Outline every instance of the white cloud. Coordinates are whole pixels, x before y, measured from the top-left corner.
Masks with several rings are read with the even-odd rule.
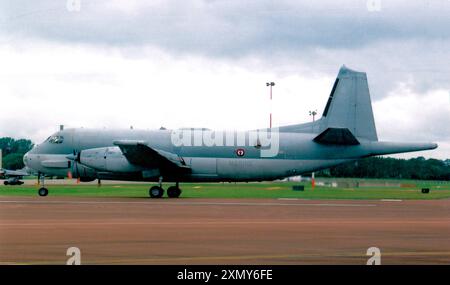
[[[172,128],[188,126],[237,129],[248,129],[267,126],[269,108],[267,81],[275,81],[273,106],[274,126],[311,120],[307,111],[317,109],[320,116],[340,65],[367,72],[380,138],[400,141],[409,140],[438,141],[440,148],[432,152],[412,154],[448,157],[449,109],[448,96],[450,67],[448,60],[450,56],[449,1],[382,1],[382,11],[375,13],[367,12],[366,1],[354,0],[342,2],[290,1],[190,1],[82,0],[81,9],[77,14],[68,12],[64,1],[17,1],[0,2],[0,101],[3,107],[0,116],[0,136],[30,137],[38,143],[61,124],[74,127],[122,127],[157,128],[162,125]]]
[[[397,140],[420,141],[427,142],[431,141],[439,143],[439,149],[430,151],[398,155],[396,157],[409,157],[419,155],[429,157],[450,158],[450,94],[448,90],[435,90],[429,91],[423,94],[419,94],[411,90],[406,83],[400,85],[394,90],[389,93],[387,97],[373,104],[374,111],[378,133],[381,140]]]
[[[310,121],[308,111],[317,109],[320,116],[328,96],[334,78],[322,73],[296,73],[278,72],[259,59],[250,57],[233,61],[195,56],[174,56],[156,48],[146,47],[141,50],[139,57],[130,56],[129,52],[116,48],[109,48],[87,45],[73,45],[42,42],[34,42],[33,44],[0,46],[0,77],[4,83],[0,85],[1,100],[3,107],[0,116],[0,136],[30,137],[38,143],[57,129],[59,124],[64,124],[68,127],[89,127],[128,128],[131,124],[136,128],[151,129],[163,126],[174,128],[190,126],[218,129],[250,129],[267,126],[270,108],[268,88],[264,85],[268,81],[275,81],[272,108],[275,126]],[[450,107],[448,91],[434,90],[422,94],[414,93],[409,87],[411,83],[406,82],[391,92],[384,99],[374,102],[374,110],[380,139],[401,141],[405,140],[436,141],[441,144],[441,149],[425,154],[434,157],[449,157],[450,153],[448,144],[450,120]],[[299,70],[311,68],[296,64]]]
[[[42,140],[49,134],[48,130],[55,130],[59,124],[75,127],[118,127],[157,128],[161,125],[172,128],[191,126],[224,129],[248,129],[268,126],[269,91],[265,84],[268,80],[275,81],[273,108],[275,125],[309,120],[307,113],[311,108],[323,108],[333,78],[315,76],[303,77],[291,75],[281,77],[270,71],[264,69],[258,60],[250,58],[240,60],[233,63],[196,56],[184,57],[175,57],[154,48],[146,48],[139,59],[125,56],[116,48],[107,49],[86,45],[75,46],[40,42],[31,46],[11,47],[0,47],[0,76],[4,79],[1,87],[2,101],[6,105],[0,116],[0,135],[19,135],[32,138],[36,141]]]

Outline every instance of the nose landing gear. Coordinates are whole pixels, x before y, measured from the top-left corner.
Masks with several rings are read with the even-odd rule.
[[[38,185],[43,185],[41,186],[43,187],[39,188],[38,193],[39,196],[43,197],[48,195],[48,190],[49,189],[45,188],[45,175],[39,174],[38,175]]]
[[[47,196],[48,194],[48,189],[43,187],[41,187],[38,191],[39,196]]]

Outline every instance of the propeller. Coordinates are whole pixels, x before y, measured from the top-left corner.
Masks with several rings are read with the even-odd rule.
[[[66,157],[71,163],[71,168],[68,172],[68,177],[71,178],[77,178],[77,184],[81,182],[81,181],[86,182],[92,181],[97,178],[96,177],[96,173],[93,169],[88,167],[82,163],[81,162],[81,151],[73,150],[73,153],[66,156]]]
[[[71,162],[71,170],[68,171],[67,175],[69,179],[72,179],[74,173],[77,178],[77,182],[75,183],[79,184],[80,182],[80,178],[78,166],[78,163],[80,163],[80,158],[81,152],[79,151],[73,150],[73,153],[66,156],[66,158],[70,160]]]
[[[81,151],[79,151],[73,150],[73,153],[66,156],[66,158],[72,161],[79,162],[80,162],[80,159]]]

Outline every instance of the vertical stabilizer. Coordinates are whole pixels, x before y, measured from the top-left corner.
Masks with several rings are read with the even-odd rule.
[[[354,136],[374,141],[378,141],[374,120],[369,91],[366,73],[354,71],[344,66],[341,68],[334,84],[320,121],[320,128],[322,132],[328,128],[346,128],[350,130]]]

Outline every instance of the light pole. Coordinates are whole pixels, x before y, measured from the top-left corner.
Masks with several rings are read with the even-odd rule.
[[[312,172],[311,183],[312,188],[314,191],[315,185],[315,174],[316,173]],[[309,115],[313,117],[313,122],[315,122],[315,115],[317,115],[317,110],[313,110],[315,111],[309,111]]]
[[[315,115],[317,115],[317,110],[313,110],[315,111],[309,111],[309,115],[313,117],[313,122],[315,122]]]
[[[273,82],[268,82],[267,81],[266,86],[270,87],[270,106],[272,110],[272,87],[276,84]],[[272,111],[270,111],[270,122],[269,127],[272,128]]]

